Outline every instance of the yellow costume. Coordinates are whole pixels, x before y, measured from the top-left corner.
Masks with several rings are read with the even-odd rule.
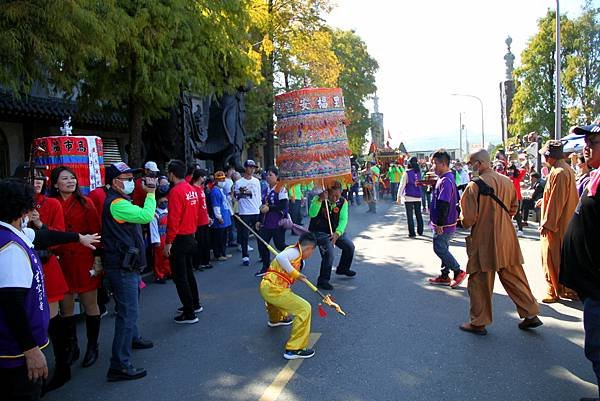
[[[274,259],[271,263],[269,269],[263,278],[260,284],[260,293],[265,302],[266,307],[270,322],[276,323],[287,319],[290,314],[294,316],[290,337],[285,347],[286,350],[298,350],[305,349],[308,345],[311,323],[311,305],[301,297],[291,291],[291,286],[300,275],[300,271],[302,264],[302,250],[300,244],[296,244],[287,248]],[[294,270],[287,272],[280,264],[277,258],[281,255],[287,256],[293,250],[297,250],[298,256],[289,261]]]

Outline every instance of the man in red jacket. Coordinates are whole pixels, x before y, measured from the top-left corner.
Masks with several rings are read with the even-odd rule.
[[[204,309],[200,305],[197,285],[194,274],[194,255],[196,251],[197,243],[194,237],[197,229],[199,197],[196,189],[185,180],[186,172],[186,166],[182,161],[174,160],[168,165],[168,179],[172,184],[172,188],[169,194],[169,216],[164,251],[164,255],[170,259],[173,280],[176,286],[178,295],[183,305],[178,310],[179,314],[174,319],[177,324],[192,324],[198,322],[196,314]]]

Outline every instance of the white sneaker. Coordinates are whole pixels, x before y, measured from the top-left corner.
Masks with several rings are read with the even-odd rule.
[[[250,261],[249,257],[243,257],[242,259],[242,263],[244,266],[248,266],[250,265]]]
[[[523,231],[519,230],[517,232],[517,237],[523,237],[524,235]]]
[[[254,248],[249,245],[248,246],[248,252],[250,252],[254,251]]]

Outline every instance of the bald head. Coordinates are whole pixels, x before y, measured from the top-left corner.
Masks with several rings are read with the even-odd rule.
[[[490,156],[487,150],[483,149],[477,149],[479,150],[475,150],[470,153],[470,160],[473,161],[479,161],[485,163],[490,163]]]

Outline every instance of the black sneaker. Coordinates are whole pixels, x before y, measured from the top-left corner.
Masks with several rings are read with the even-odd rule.
[[[195,307],[194,310],[195,313],[199,313],[203,311],[203,307],[201,306],[197,306],[199,307]],[[184,309],[182,305],[181,307],[177,308],[177,314],[182,314],[184,311]]]
[[[132,349],[148,349],[153,348],[154,345],[152,341],[143,339],[144,338],[139,337],[138,338],[133,340],[132,343]]]
[[[107,375],[107,381],[112,382],[130,380],[134,380],[142,378],[147,375],[147,371],[142,368],[136,368],[132,367],[128,369],[117,369],[109,368]]]
[[[326,282],[320,282],[322,283],[318,283],[317,286],[319,288],[330,291],[334,289],[334,288],[330,283]]]
[[[268,321],[268,326],[270,327],[274,327],[291,325],[293,322],[293,317],[289,316],[281,321],[275,322]]]
[[[284,358],[289,360],[300,359],[307,359],[312,357],[315,355],[315,351],[313,349],[305,348],[307,349],[295,350],[286,350],[283,355]]]
[[[180,324],[193,324],[198,322],[198,319],[195,314],[188,316],[182,313],[174,318],[175,323]]]
[[[256,278],[257,277],[262,277],[266,275],[266,270],[265,272],[261,271],[259,271],[254,274]]]
[[[214,267],[210,264],[206,264],[208,265],[202,265],[201,268],[204,269],[211,269]]]
[[[344,275],[348,277],[354,277],[356,274],[356,272],[352,270],[348,270],[344,271],[336,270],[336,274],[339,275]]]

